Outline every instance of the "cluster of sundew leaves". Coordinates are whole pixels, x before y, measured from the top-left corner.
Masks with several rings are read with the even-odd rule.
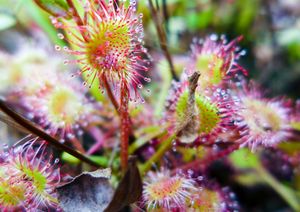
[[[36,147],[33,147],[36,139],[30,140],[21,146],[8,148],[3,152],[1,152],[1,158],[2,158],[0,170],[0,208],[4,210],[43,210],[53,208],[58,208],[55,190],[60,182],[60,175],[59,170],[55,165],[58,161],[53,162],[51,157],[45,150],[46,147],[44,143]]]
[[[193,114],[188,114],[187,110],[189,107],[189,98],[190,92],[188,88],[187,76],[194,72],[199,72],[201,75],[198,81],[198,86],[194,95],[196,112],[196,116],[198,120],[198,126],[194,126],[198,131],[199,134],[205,134],[213,140],[219,139],[217,134],[228,134],[226,131],[236,134],[235,138],[240,138],[238,142],[246,144],[253,148],[261,144],[267,146],[272,146],[288,137],[290,111],[284,99],[271,99],[263,98],[263,94],[259,90],[256,85],[248,85],[255,87],[249,90],[246,80],[242,81],[243,87],[236,89],[237,88],[230,79],[239,80],[239,78],[235,79],[237,75],[238,71],[247,75],[246,71],[235,61],[243,54],[236,45],[240,38],[227,43],[223,37],[219,40],[215,35],[193,43],[192,46],[191,59],[187,60],[186,69],[182,75],[180,82],[176,82],[172,89],[168,100],[167,111],[167,121],[175,122],[175,125],[180,126],[183,121],[190,118]],[[253,102],[257,102],[255,109],[244,100],[248,98]],[[247,110],[256,115],[248,115]],[[269,138],[269,143],[265,140]],[[275,137],[281,137],[276,140]],[[218,80],[213,76],[217,76]]]
[[[165,121],[171,126],[169,130],[172,135],[178,128],[186,130],[186,128],[182,128],[182,124],[186,124],[186,120],[197,119],[199,122],[190,121],[197,125],[192,125],[192,128],[197,129],[199,138],[204,134],[208,135],[214,131],[217,126],[221,127],[214,132],[214,136],[205,136],[204,142],[211,142],[215,143],[216,141],[235,142],[241,146],[248,146],[253,150],[262,147],[274,146],[283,141],[291,136],[291,104],[283,98],[266,98],[258,86],[252,83],[248,85],[246,80],[239,82],[242,86],[237,86],[229,79],[237,76],[230,73],[236,72],[237,68],[245,72],[235,61],[239,56],[235,56],[235,47],[232,46],[234,42],[228,44],[231,50],[226,52],[226,43],[209,38],[201,44],[205,47],[204,55],[197,55],[194,69],[190,69],[183,73],[180,81],[173,83],[167,102]],[[199,85],[194,94],[195,110],[190,114],[191,103],[190,99],[191,91],[188,86],[189,85],[188,74],[199,71],[205,77],[198,80]],[[150,198],[148,203],[154,207],[169,208],[163,202],[159,203]],[[222,58],[226,62],[226,66],[222,66]],[[187,67],[194,61],[188,60]],[[210,70],[213,77],[207,77]],[[206,71],[201,71],[207,64]],[[219,53],[215,46],[222,50]],[[181,142],[181,138],[178,135],[177,139]],[[190,139],[192,143],[196,139]],[[180,153],[185,154],[184,149]],[[212,49],[207,48],[210,44]],[[211,55],[207,56],[208,51]],[[181,143],[185,143],[184,139]],[[206,86],[202,87],[203,83]],[[214,60],[213,64],[210,63]]]
[[[241,55],[245,55],[245,51],[239,51],[237,44],[243,37],[239,37],[228,43],[224,35],[220,37],[219,39],[217,35],[213,34],[204,39],[197,39],[195,38],[191,46],[191,57],[190,64],[187,64],[187,73],[198,71],[203,75],[199,80],[199,90],[203,91],[209,87],[221,85],[224,80],[230,79],[234,75],[240,72],[247,75],[247,71],[238,64],[237,61]]]
[[[144,201],[149,209],[154,209],[158,207],[169,208],[179,208],[184,206],[186,200],[189,198],[192,191],[195,190],[195,183],[193,179],[189,179],[184,176],[171,176],[168,171],[162,170],[163,171],[150,172],[145,180],[144,187],[143,195]]]
[[[7,166],[2,165],[0,171],[1,171],[0,190],[0,198],[1,208],[16,208],[20,206],[21,206],[21,202],[25,200],[26,188],[26,183],[22,181],[14,183],[11,183],[12,179],[7,178],[8,173]]]
[[[169,105],[166,113],[172,116],[175,116],[175,120],[169,118],[177,123],[176,125],[181,125],[182,120],[188,119],[192,116],[196,115],[197,119],[199,119],[198,133],[206,134],[209,138],[213,134],[226,130],[232,120],[230,117],[235,110],[237,110],[235,98],[231,97],[230,93],[223,86],[232,76],[233,72],[235,74],[239,71],[245,73],[244,69],[239,66],[236,62],[241,53],[237,51],[236,43],[241,39],[239,38],[231,42],[227,43],[223,37],[219,40],[215,35],[209,37],[204,40],[198,40],[192,46],[191,59],[187,60],[186,69],[182,75],[180,82],[175,83],[175,85],[168,99]],[[191,94],[188,88],[187,75],[190,75],[195,72],[199,72],[201,76],[199,78],[195,94]],[[195,102],[195,106],[189,106],[189,95],[194,95]],[[195,114],[187,114],[187,109],[192,107],[196,107]],[[216,76],[219,80],[214,80],[217,78],[211,76]]]
[[[85,94],[82,88],[80,83],[75,81],[71,82],[61,80],[56,82],[56,86],[55,84],[54,87],[38,92],[31,96],[23,98],[23,103],[26,104],[28,112],[32,114],[34,118],[39,118],[39,124],[45,129],[52,135],[58,135],[62,139],[70,138],[77,136],[81,134],[82,128],[86,127],[91,120],[93,120],[95,108],[100,105],[94,104]],[[58,77],[67,77],[67,75],[58,74]]]
[[[2,94],[6,94],[13,90],[17,90],[19,86],[23,84],[29,82],[25,82],[28,77],[34,74],[37,70],[41,72],[45,69],[54,69],[61,68],[62,66],[61,62],[58,55],[53,55],[53,57],[49,57],[49,55],[44,48],[39,48],[36,46],[28,44],[24,44],[18,49],[16,53],[12,54],[7,52],[1,51],[0,56],[0,67],[3,72],[0,79],[1,85],[0,90]],[[37,82],[33,84],[37,84]]]
[[[142,19],[143,15],[136,14],[136,1],[120,2],[118,6],[115,1],[97,1],[93,0],[91,1],[81,2],[80,9],[74,14],[79,14],[84,13],[84,15],[74,16],[73,19],[66,19],[64,16],[60,17],[53,17],[52,22],[55,27],[63,29],[68,36],[58,33],[60,39],[65,39],[70,44],[72,48],[64,47],[67,52],[76,58],[70,61],[66,61],[66,63],[76,63],[81,69],[78,74],[83,75],[86,84],[91,88],[95,82],[101,90],[108,81],[116,94],[120,94],[120,88],[123,83],[129,90],[129,98],[136,101],[141,98],[137,88],[143,88],[142,80],[149,83],[151,79],[142,75],[144,72],[149,70],[149,61],[147,51],[143,46],[143,38],[144,34],[143,30]],[[56,46],[57,51],[62,47]],[[142,103],[145,100],[141,99]]]
[[[87,95],[87,91],[80,81],[71,77],[70,71],[73,67],[69,70],[65,72],[59,54],[52,54],[56,52],[45,48],[38,47],[35,44],[22,47],[14,54],[5,54],[12,62],[2,66],[4,72],[2,78],[9,78],[12,71],[20,73],[14,81],[9,81],[8,89],[3,90],[3,94],[13,106],[39,125],[53,136],[57,136],[62,140],[71,139],[82,134],[82,128],[86,127],[90,121],[97,119],[94,115],[96,108],[99,109],[100,105]]]
[[[56,91],[52,94],[49,100],[49,116],[54,118],[52,118],[51,122],[57,123],[61,123],[63,119],[63,121],[67,124],[66,125],[70,124],[72,125],[75,121],[76,117],[76,113],[81,113],[82,108],[80,110],[81,105],[80,100],[78,100],[77,96],[71,91],[73,90],[68,90],[67,88],[63,88]],[[60,117],[60,114],[63,114],[63,117]]]
[[[222,43],[219,52],[217,43],[214,39],[210,42],[214,45],[203,48],[197,58],[195,67],[201,72],[202,76],[199,81],[200,86],[204,86],[205,90],[207,86],[220,86],[229,72],[236,72],[232,68],[232,64],[237,65],[235,62],[236,57],[232,43],[226,44]],[[85,53],[86,59],[85,64],[91,65],[94,68],[102,69],[106,71],[116,70],[121,72],[125,70],[126,57],[122,56],[122,60],[118,60],[106,55],[108,49],[113,51],[117,48],[126,49],[119,54],[127,54],[128,44],[128,37],[124,37],[117,39],[109,33],[106,35],[99,33],[94,37],[96,42],[88,43]],[[281,131],[283,129],[280,125],[287,116],[280,117],[276,115],[274,108],[266,108],[259,118],[261,120],[243,120],[248,128],[248,142],[253,142],[265,144],[261,139],[266,139],[262,136],[253,136],[253,133],[263,134],[267,131]],[[195,105],[199,114],[200,125],[198,130],[199,134],[204,133],[206,134],[212,131],[221,120],[219,103],[215,103],[209,98],[202,94],[201,95],[195,94]],[[178,99],[176,106],[176,118],[177,122],[183,122],[186,116],[185,110],[189,107],[188,103],[189,91],[185,90]],[[23,171],[29,180],[33,181],[37,190],[44,188],[44,182],[42,177],[37,170],[30,170],[24,167]],[[115,31],[117,37],[123,33],[128,36],[128,28],[123,28],[119,26],[117,31],[114,27],[118,22],[108,22],[105,27],[99,27],[102,31],[105,28],[109,31]],[[254,112],[258,112],[271,102],[264,99],[254,99],[259,102],[254,108]],[[172,197],[180,187],[181,180],[172,188],[175,191],[166,189],[166,198],[168,198],[168,194]],[[268,119],[269,124],[276,120],[273,126],[267,127],[261,125],[256,122],[266,121],[262,119]],[[58,105],[54,105],[53,109],[55,114],[59,113]],[[157,205],[167,207],[170,203],[156,203],[154,207]],[[97,10],[92,3],[91,5],[86,5],[89,12],[89,9]],[[212,194],[207,196],[212,196],[212,201],[218,201],[217,196]],[[95,77],[101,77],[96,73],[92,73],[92,82]],[[111,2],[108,3],[109,10],[113,8]],[[107,9],[104,2],[101,9]],[[245,102],[244,102],[246,107],[253,108]],[[205,210],[206,206],[202,203],[201,207]],[[59,93],[60,98],[66,95]],[[177,176],[166,176],[171,179]],[[118,42],[123,39],[124,44]],[[89,66],[85,71],[90,71]],[[115,80],[115,77],[107,77]],[[126,78],[116,77],[122,80]],[[276,132],[271,136],[277,136]],[[280,138],[280,142],[286,135]],[[140,84],[135,84],[134,89],[136,85],[139,87]],[[285,115],[287,111],[281,112]],[[209,209],[212,204],[208,204]],[[68,27],[67,24],[64,29]],[[254,127],[249,125],[256,125]],[[70,51],[67,48],[65,50]]]
[[[240,131],[243,135],[240,140],[254,150],[256,147],[261,145],[267,147],[274,146],[281,142],[293,137],[291,121],[293,116],[291,102],[282,97],[269,99],[264,97],[257,85],[252,82],[248,87],[244,88],[243,92],[239,91],[237,92],[243,106],[238,112],[240,118],[237,122]]]
[[[219,212],[226,211],[238,211],[239,207],[234,194],[228,187],[221,188],[216,185],[210,185],[206,182],[202,182],[204,177],[199,175],[196,179],[188,174],[178,173],[172,175],[168,170],[159,170],[155,172],[149,172],[145,179],[142,204],[146,204],[149,211],[158,211],[162,210],[175,211],[202,211],[200,212],[211,211]]]

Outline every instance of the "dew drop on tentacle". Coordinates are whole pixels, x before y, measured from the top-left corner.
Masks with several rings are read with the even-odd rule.
[[[55,45],[55,49],[56,51],[60,51],[61,49],[62,48],[58,45]]]
[[[71,139],[75,138],[74,134],[70,133],[67,133],[66,137],[69,139]]]
[[[59,39],[64,39],[64,35],[62,33],[58,33],[57,35]]]
[[[246,50],[242,50],[239,54],[242,56],[246,55],[247,51]]]
[[[7,145],[6,143],[2,145],[2,147],[5,152],[8,151],[9,148],[8,143]]]
[[[60,158],[56,158],[54,162],[54,164],[58,164],[60,160],[58,159]]]
[[[202,181],[204,179],[203,176],[198,176],[197,179],[198,181]]]
[[[151,82],[151,78],[145,77],[144,76],[144,81],[149,82]]]
[[[191,176],[192,178],[192,176],[194,173],[194,171],[190,169],[189,168],[187,172],[190,178]]]
[[[215,34],[211,34],[210,37],[210,38],[212,41],[216,41],[218,38],[219,37]]]
[[[63,64],[66,65],[70,64],[69,63],[69,60],[64,60]]]

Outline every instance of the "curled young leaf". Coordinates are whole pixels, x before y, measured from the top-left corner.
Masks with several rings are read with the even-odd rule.
[[[196,114],[195,105],[195,91],[197,87],[198,83],[198,78],[199,80],[200,74],[196,72],[190,77],[189,78],[189,91],[186,97],[187,99],[187,104],[186,109],[184,112],[185,121],[181,124],[183,125],[178,129],[178,137],[180,137],[181,142],[186,143],[190,143],[194,141],[198,135],[196,131],[197,121],[196,117],[195,119]]]

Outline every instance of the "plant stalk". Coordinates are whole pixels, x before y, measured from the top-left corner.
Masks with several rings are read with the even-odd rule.
[[[294,211],[300,211],[300,203],[298,198],[293,190],[277,181],[260,163],[259,165],[255,167],[255,169],[259,176],[269,185],[285,200]]]
[[[175,134],[173,134],[165,140],[164,140],[159,148],[151,158],[144,164],[140,167],[140,171],[143,176],[147,171],[149,171],[150,170],[153,164],[154,164],[163,157],[164,153],[170,149],[174,140],[175,139],[177,135]]]
[[[166,33],[162,26],[162,24],[159,18],[157,11],[154,7],[152,0],[148,0],[151,13],[155,24],[156,30],[157,31],[160,43],[160,46],[166,58],[169,65],[170,70],[173,80],[174,78],[177,82],[179,79],[176,74],[174,66],[171,55],[169,51],[167,46],[167,42]]]
[[[121,162],[122,170],[125,172],[127,168],[128,162],[128,151],[129,135],[131,131],[130,121],[129,117],[128,108],[129,99],[128,94],[129,91],[127,86],[125,82],[123,82],[121,87],[120,96],[120,101],[121,105],[120,110],[120,118],[121,130],[120,134],[121,143],[120,147],[121,147],[120,153],[121,155]]]
[[[92,166],[97,167],[101,167],[100,165],[93,161],[88,158],[79,152],[58,141],[57,139],[49,135],[42,130],[38,128],[32,123],[11,109],[10,108],[3,99],[0,98],[0,109],[7,115],[13,119],[16,123],[24,128],[33,134],[48,142],[51,145],[61,150],[66,152],[80,160]]]

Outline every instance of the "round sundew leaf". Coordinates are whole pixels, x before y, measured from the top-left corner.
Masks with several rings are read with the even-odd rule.
[[[149,211],[173,211],[173,209],[179,209],[179,208],[183,209],[186,205],[187,201],[191,199],[192,195],[196,190],[195,182],[192,178],[181,175],[171,175],[170,170],[161,169],[161,171],[149,172],[145,179],[144,184],[143,195],[143,199],[146,206]]]
[[[196,104],[198,108],[199,112],[200,125],[199,130],[200,133],[209,133],[217,126],[220,121],[220,117],[218,113],[218,109],[216,105],[212,103],[207,99],[201,96],[196,96]]]
[[[25,200],[26,186],[25,184],[21,182],[19,183],[15,183],[11,184],[8,180],[4,180],[0,182],[0,205],[3,207],[8,207],[8,208],[12,207],[16,207],[20,205],[21,205],[22,201]]]
[[[258,135],[270,132],[271,131],[279,131],[281,128],[282,124],[282,120],[280,116],[275,109],[268,104],[264,102],[255,99],[247,98],[243,100],[243,104],[244,104],[246,109],[243,112],[243,116],[252,133]]]
[[[222,69],[224,63],[222,59],[217,56],[213,54],[204,54],[198,56],[196,62],[196,69],[200,71],[201,75],[200,80],[200,86],[205,88],[206,87],[210,85],[216,85],[220,83],[222,81],[223,77]]]
[[[27,167],[24,166],[23,169],[23,171],[27,179],[28,178],[31,182],[32,180],[32,183],[35,187],[37,193],[42,194],[44,191],[46,187],[47,179],[38,169],[31,169]]]
[[[118,8],[115,7],[114,1],[103,1],[100,5],[98,1],[90,1],[83,5],[81,1],[76,1],[78,4],[74,2],[77,13],[82,17],[82,23],[79,29],[76,23],[76,18],[69,21],[53,18],[52,21],[55,27],[60,29],[63,28],[67,36],[60,38],[74,44],[67,51],[68,54],[76,56],[77,60],[65,61],[65,64],[81,64],[80,69],[77,74],[87,73],[84,77],[84,84],[91,88],[95,81],[99,83],[99,87],[101,90],[110,85],[114,93],[118,93],[122,82],[128,87],[128,93],[131,100],[142,100],[137,88],[142,88],[141,79],[142,75],[139,71],[148,71],[150,62],[147,51],[143,46],[143,39],[144,35],[142,21],[142,16],[136,14],[136,4],[132,1],[121,2]],[[128,8],[125,2],[129,3]]]
[[[197,196],[198,197],[194,199],[194,204],[189,208],[191,208],[200,212],[212,211],[219,212],[223,211],[223,205],[222,207],[224,201],[219,193],[215,191],[207,189],[203,189]]]
[[[26,182],[16,178],[12,178],[9,174],[10,172],[14,172],[13,168],[2,164],[0,167],[0,208],[2,209],[6,207],[8,208],[17,207],[21,205],[24,200],[25,200],[26,196],[25,197],[28,188]]]
[[[177,102],[176,109],[176,118],[177,122],[182,123],[186,117],[186,112],[188,108],[188,98],[189,94],[188,91],[185,91],[179,98]]]
[[[212,55],[206,54],[202,54],[204,55],[198,55],[196,62],[196,68],[201,71],[200,72],[204,74],[206,71],[207,73],[209,69],[209,65],[211,62]]]
[[[129,53],[129,50],[131,46],[131,42],[129,34],[129,29],[127,25],[119,25],[112,21],[111,22],[103,23],[103,29],[96,34],[86,45],[87,59],[90,64],[100,70],[102,69],[107,71],[111,71],[115,70],[122,71],[126,72],[127,64],[128,60],[127,57]],[[117,55],[121,55],[124,57],[115,56]],[[93,76],[90,77],[93,79]]]
[[[97,77],[95,78],[93,83],[90,85],[89,81],[91,80],[88,72],[83,72],[82,75],[83,79],[87,82],[90,87],[89,91],[93,98],[98,101],[104,103],[106,102],[106,98],[104,94],[104,93],[99,90],[100,83],[98,78]],[[71,32],[65,34],[66,37],[69,42],[70,47],[75,50],[78,51],[81,49],[76,45],[73,43],[76,43],[76,37],[82,37],[80,33],[77,30],[70,27],[70,28],[67,29]],[[78,66],[82,69],[84,68],[84,64],[78,63]],[[81,58],[77,55],[73,55],[76,59],[80,59]],[[74,2],[77,7],[76,8],[80,10],[80,7]],[[79,11],[82,12],[84,11]]]
[[[221,69],[222,69],[223,64],[223,60],[217,57],[218,56],[213,56],[215,57],[214,59],[214,63],[212,71],[213,73],[212,72],[212,77],[211,81],[213,84],[217,84],[221,82],[222,78],[223,78]]]
[[[76,121],[76,117],[82,113],[83,109],[83,107],[81,103],[81,99],[70,89],[61,87],[63,88],[59,89],[58,89],[53,92],[52,93],[49,98],[49,106],[48,104],[49,112],[49,117],[52,121],[50,122],[59,123],[63,122],[67,124],[72,124]]]

